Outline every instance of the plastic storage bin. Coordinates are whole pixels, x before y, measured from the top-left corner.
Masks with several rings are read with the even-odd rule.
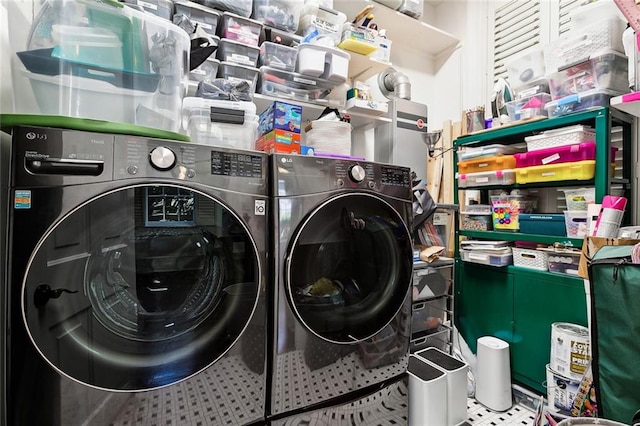
[[[259,70],[256,68],[225,61],[220,63],[218,74],[218,77],[235,81],[240,81],[238,80],[246,81],[250,85],[252,94],[255,91]]]
[[[595,187],[589,188],[580,188],[566,189],[562,191],[565,193],[565,198],[567,210],[574,211],[578,210],[585,211],[588,209],[588,205],[595,203]]]
[[[613,91],[621,94],[629,91],[628,70],[628,62],[627,57],[620,53],[613,51],[608,52],[596,55],[583,62],[568,67],[549,75],[550,92],[553,99],[559,99],[574,94],[596,89],[604,89]]]
[[[515,231],[519,230],[519,218],[521,213],[533,213],[537,208],[537,200],[524,196],[508,196],[505,198],[498,196],[492,196],[492,214],[493,228],[496,230],[506,230]]]
[[[415,302],[412,308],[412,318],[411,333],[426,332],[432,333],[437,331],[441,325],[446,321],[446,299],[442,298],[435,299],[416,303]]]
[[[267,66],[274,68],[282,69],[288,71],[294,71],[298,53],[297,48],[271,42],[265,41],[260,45],[259,60],[259,66]]]
[[[327,104],[337,106],[342,106],[344,102],[337,99],[328,99],[326,98],[334,88],[336,83],[295,73],[264,66],[260,68],[260,76],[257,91],[262,94],[282,98],[306,101],[324,100]]]
[[[564,211],[566,234],[569,237],[585,237],[587,230],[587,211]]]
[[[185,18],[188,19],[192,27],[198,26],[208,34],[213,36],[216,35],[221,16],[221,13],[190,1],[179,1],[175,3],[175,12],[173,18],[173,22],[177,24],[187,31],[183,22]],[[187,32],[192,32],[192,30]]]
[[[545,252],[537,250],[515,247],[512,248],[513,258],[513,265],[524,268],[544,271],[548,271],[548,256]]]
[[[358,27],[354,25],[349,24],[344,25],[340,43],[338,45],[339,48],[364,55],[369,55],[376,51],[378,47],[376,42],[377,32],[368,28]]]
[[[624,52],[622,41],[622,37],[625,27],[625,22],[617,17],[613,17],[606,19],[597,21],[576,31],[569,32],[559,38],[553,42],[546,46],[544,54],[545,64],[547,72],[554,72],[564,67],[587,59],[592,55],[609,50],[620,52]]]
[[[536,117],[545,116],[549,115],[544,106],[552,99],[550,94],[546,93],[538,93],[528,97],[521,97],[515,100],[507,102],[506,106],[508,114],[511,120],[514,121],[530,119]]]
[[[515,154],[516,166],[518,168],[547,165],[551,164],[573,162],[589,160],[595,160],[596,146],[595,142],[583,142],[583,143],[571,145],[549,148],[523,153]]]
[[[534,151],[543,149],[576,144],[584,142],[590,142],[595,141],[595,133],[592,128],[581,125],[576,125],[545,131],[538,135],[532,136],[527,136],[524,138],[527,146],[527,151]]]
[[[256,67],[259,55],[259,48],[255,46],[250,46],[233,40],[221,38],[216,55],[220,61],[225,61],[247,66],[252,67]]]
[[[135,5],[142,8],[145,11],[168,20],[172,19],[174,11],[174,5],[172,0],[125,0],[125,3]]]
[[[253,149],[255,140],[257,135],[258,121],[255,104],[248,102],[237,102],[214,100],[199,98],[185,98],[183,105],[183,125],[187,135],[191,138],[192,142],[241,149]]]
[[[458,175],[458,187],[463,188],[477,186],[504,185],[510,185],[515,183],[515,171],[511,169],[509,170],[504,170],[484,172],[477,173],[461,174]]]
[[[513,260],[511,249],[508,249],[508,253],[494,253],[477,250],[459,250],[463,261],[480,264],[500,267],[510,265],[512,264]]]
[[[521,213],[519,216],[519,231],[523,233],[543,235],[548,235],[565,236],[565,223],[563,214],[549,214],[537,213],[533,214],[527,213]]]
[[[232,40],[251,46],[258,46],[261,31],[263,26],[261,22],[228,12],[224,12],[221,19],[220,37]]]
[[[461,216],[461,220],[460,227],[461,230],[469,230],[488,231],[492,230],[492,214],[490,211],[485,213],[463,211],[460,212]]]
[[[497,155],[499,156],[487,157],[481,157],[476,159],[472,159],[460,162],[458,162],[458,171],[463,174],[484,172],[497,170],[510,169],[515,168],[516,164],[515,157],[512,155]]]
[[[298,48],[298,56],[296,64],[296,70],[301,74],[337,82],[338,83],[343,83],[347,80],[350,56],[347,52],[334,48],[330,48],[325,46],[303,43]]]
[[[507,69],[509,83],[516,91],[516,89],[532,82],[545,76],[545,72],[544,53],[542,48],[536,48],[523,54],[516,55],[511,57],[507,60],[505,60],[505,65]]]
[[[547,253],[548,259],[548,270],[550,272],[568,275],[578,275],[578,270],[581,254],[581,250],[573,250],[567,249],[563,250],[549,249],[542,249]]]
[[[413,301],[415,302],[420,300],[443,296],[449,294],[453,279],[453,261],[449,264],[442,266],[437,265],[433,266],[425,262],[414,262],[412,278],[413,292]]]
[[[185,60],[190,48],[190,39],[184,31],[163,18],[124,5],[84,0],[60,0],[53,2],[34,2],[29,7],[29,16],[33,21],[17,18],[24,17],[20,2],[5,2],[8,16],[17,17],[9,20],[8,37],[8,50],[4,52],[7,65],[3,70],[12,69],[12,77],[2,73],[3,82],[13,89],[14,109],[2,112],[36,116],[49,115],[101,120],[146,126],[169,131],[179,131],[181,101],[188,80]]]
[[[556,100],[550,102],[546,104],[545,109],[547,109],[549,117],[559,116],[583,110],[594,107],[605,106],[610,106],[610,98],[620,95],[620,93],[602,89],[593,90],[572,95]]]
[[[478,147],[465,147],[462,149],[457,151],[458,161],[465,161],[481,157],[486,157],[513,154],[521,149],[513,145],[491,144],[493,145],[489,145]]]
[[[252,17],[268,26],[295,33],[298,27],[301,12],[304,5],[304,0],[256,0],[254,3],[254,8]]]
[[[239,15],[243,17],[250,17],[252,10],[252,0],[194,0],[210,8],[217,9],[223,11],[227,11]]]
[[[424,0],[403,0],[401,4],[397,9],[400,12],[407,15],[417,19],[421,17],[423,13],[424,4]]]
[[[204,61],[201,65],[196,68],[189,73],[189,81],[188,96],[194,96],[196,92],[199,82],[204,81],[211,81],[217,77],[218,69],[220,64],[219,60],[210,57]]]
[[[554,164],[516,169],[516,182],[520,184],[546,182],[568,180],[588,180],[593,178],[595,174],[595,160],[588,160],[579,162]]]
[[[521,86],[514,90],[516,99],[521,99],[528,98],[535,95],[542,93],[550,94],[549,82],[547,77],[542,77]]]
[[[303,8],[300,18],[299,25],[297,33],[304,37],[312,36],[317,33],[317,36],[330,36],[334,45],[338,45],[341,40],[343,26],[347,19],[345,14],[331,8],[327,8],[315,3],[306,3]]]

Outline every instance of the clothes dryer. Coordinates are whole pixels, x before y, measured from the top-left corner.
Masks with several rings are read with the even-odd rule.
[[[270,395],[268,418],[274,421],[302,412],[345,403],[399,378],[407,372],[411,314],[412,241],[409,227],[412,216],[410,170],[404,167],[350,160],[276,154],[271,156],[274,258],[273,281],[270,304],[273,308],[269,349]]]
[[[8,270],[5,305],[7,345],[1,382],[6,384],[2,425],[247,424],[264,420],[266,320],[265,303],[268,156],[257,152],[233,150],[158,139],[38,127],[18,127],[13,130],[9,200]]]

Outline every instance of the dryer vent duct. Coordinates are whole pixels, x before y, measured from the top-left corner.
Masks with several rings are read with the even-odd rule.
[[[379,88],[384,96],[389,99],[393,99],[397,98],[409,100],[411,99],[411,84],[409,78],[404,74],[391,67],[379,74],[378,81]]]

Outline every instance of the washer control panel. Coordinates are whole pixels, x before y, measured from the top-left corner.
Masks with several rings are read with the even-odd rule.
[[[163,171],[170,170],[175,166],[176,162],[176,156],[174,152],[170,149],[163,146],[159,146],[152,149],[149,155],[149,160],[152,166],[158,170]]]

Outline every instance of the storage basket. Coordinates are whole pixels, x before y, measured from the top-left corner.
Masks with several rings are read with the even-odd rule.
[[[571,145],[595,140],[595,134],[591,127],[580,125],[576,125],[546,131],[538,135],[525,137],[525,141],[527,145],[527,151],[533,151],[548,148],[562,146]]]
[[[513,265],[519,267],[544,271],[547,271],[548,267],[548,254],[537,250],[513,247],[512,249],[513,255]]]

